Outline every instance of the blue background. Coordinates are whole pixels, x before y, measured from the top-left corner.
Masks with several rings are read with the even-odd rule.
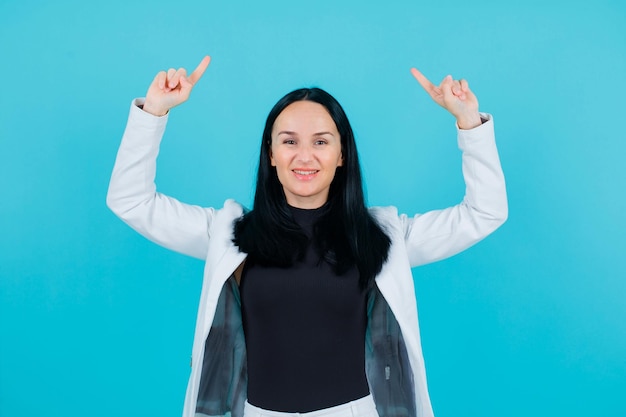
[[[402,212],[413,213],[456,204],[464,191],[452,117],[432,102],[408,72],[414,65],[437,83],[447,74],[468,79],[484,110],[493,114],[510,200],[509,222],[482,243],[451,259],[414,270],[431,395],[437,416],[626,416],[626,257],[625,186],[626,8],[621,0],[571,1],[351,1],[186,1],[4,1],[0,2],[0,192],[0,416],[173,416],[181,413],[203,264],[145,241],[116,218],[105,206],[107,184],[132,97],[143,96],[156,71],[174,66],[195,67],[205,53],[214,60],[187,104],[172,111],[159,162],[159,190],[191,203],[219,206],[228,197],[251,203],[259,140],[266,114],[277,99],[295,87],[315,85],[328,89],[344,105],[357,135],[371,205],[397,205]]]

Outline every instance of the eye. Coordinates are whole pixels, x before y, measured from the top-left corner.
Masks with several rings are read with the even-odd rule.
[[[283,140],[283,144],[292,145],[296,143],[294,139],[288,138]]]
[[[323,145],[327,144],[327,141],[323,139],[319,139],[315,141],[315,145]]]

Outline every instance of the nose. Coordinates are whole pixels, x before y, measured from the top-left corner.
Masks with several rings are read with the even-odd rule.
[[[298,153],[296,159],[298,162],[306,164],[312,162],[314,158],[314,152],[311,146],[307,145],[303,145],[298,148]]]

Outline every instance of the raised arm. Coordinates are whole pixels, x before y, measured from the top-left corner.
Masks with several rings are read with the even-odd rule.
[[[149,88],[145,101],[140,99],[133,101],[128,121],[117,156],[110,182],[107,197],[107,204],[114,213],[135,230],[147,238],[169,249],[198,258],[204,259],[208,248],[208,231],[215,210],[185,204],[157,192],[154,181],[156,174],[156,160],[161,139],[165,130],[169,110],[187,100],[192,89],[207,68],[210,58],[206,57],[188,78],[184,69],[164,71],[157,74]]]
[[[411,217],[403,215],[400,218],[403,225],[408,254],[412,267],[440,260],[458,253],[479,241],[494,231],[508,218],[508,208],[505,183],[496,146],[492,116],[478,111],[478,100],[465,80],[456,81],[450,76],[445,77],[438,87],[433,84],[420,72],[413,67],[412,74],[435,102],[445,108],[456,118],[458,129],[458,146],[463,151],[462,160],[463,174],[466,186],[465,196],[460,204],[446,209],[433,211]]]

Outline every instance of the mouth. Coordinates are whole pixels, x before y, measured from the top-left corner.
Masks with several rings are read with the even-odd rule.
[[[294,169],[292,171],[298,179],[302,180],[306,180],[311,179],[320,171],[318,170],[304,170]]]

